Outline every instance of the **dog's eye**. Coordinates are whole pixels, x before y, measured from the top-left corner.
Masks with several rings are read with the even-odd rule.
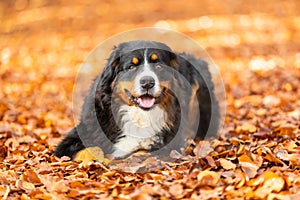
[[[132,65],[128,67],[129,72],[130,71],[134,71],[136,68],[136,66]]]

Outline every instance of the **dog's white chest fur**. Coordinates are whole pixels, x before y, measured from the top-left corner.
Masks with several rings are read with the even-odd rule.
[[[158,141],[159,137],[157,135],[161,130],[168,128],[166,121],[167,121],[167,113],[162,109],[157,106],[148,111],[143,110],[135,106],[129,106],[125,105],[120,107],[119,113],[121,117],[122,137],[118,142],[114,144],[115,148],[114,152],[112,154],[116,157],[122,157],[139,149],[149,149],[153,143]]]

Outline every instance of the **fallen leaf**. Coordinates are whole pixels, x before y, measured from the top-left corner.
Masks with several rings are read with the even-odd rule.
[[[184,188],[183,190],[183,185],[181,184],[173,184],[175,185],[171,185],[169,189],[169,191],[171,194],[172,195],[176,198],[177,198],[181,195],[183,194]]]
[[[259,187],[256,191],[255,189],[254,195],[258,198],[264,198],[273,192],[280,192],[283,188],[285,183],[284,179],[280,177],[276,174],[272,172],[264,172],[262,176],[264,177],[264,181],[262,187]]]
[[[282,194],[278,194],[272,193],[270,195],[269,193],[267,200],[292,200],[291,195],[285,194],[287,195]]]
[[[281,102],[281,99],[277,97],[270,95],[266,96],[263,98],[263,104],[266,106],[270,106],[270,107],[274,106],[278,106]]]
[[[257,172],[257,171],[259,168],[259,166],[252,161],[247,155],[243,155],[239,157],[238,156],[239,163],[242,169],[247,175],[248,178],[252,178],[256,176]]]
[[[39,177],[38,178],[38,174],[31,169],[30,169],[26,171],[25,172],[23,175],[23,180],[27,181],[28,182],[32,183],[36,185],[37,184],[41,184],[41,181]]]
[[[18,180],[16,183],[16,187],[18,187],[24,190],[33,190],[35,189],[35,185],[29,182],[22,180]]]
[[[208,155],[208,154],[214,150],[211,146],[209,142],[207,141],[200,141],[196,146],[194,150],[194,154],[199,158],[203,158]]]
[[[216,186],[220,178],[220,176],[217,172],[211,171],[201,171],[197,176],[197,178],[201,185]]]
[[[252,133],[256,132],[257,129],[256,126],[255,126],[252,124],[248,123],[244,123],[243,125],[237,127],[236,129],[237,133],[243,133],[247,132]]]
[[[233,169],[233,171],[236,167],[236,165],[229,160],[228,160],[221,158],[219,160],[220,164],[224,169],[229,170]]]
[[[292,124],[281,124],[281,125],[273,130],[274,133],[276,133],[280,136],[284,136],[288,135],[292,136],[292,135],[296,134],[297,126]]]

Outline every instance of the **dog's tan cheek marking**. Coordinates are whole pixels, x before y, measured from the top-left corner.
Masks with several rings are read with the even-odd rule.
[[[171,118],[173,117],[169,116],[169,115],[173,114],[173,110],[172,112],[174,102],[172,102],[172,98],[166,90],[166,94],[164,94],[159,104],[158,105],[161,109],[165,110],[168,116],[166,122],[170,128],[171,127],[174,125],[172,120],[171,122]]]
[[[170,81],[160,81],[160,87],[163,88],[170,89]]]
[[[133,85],[131,81],[120,81],[117,86],[116,91],[113,92],[112,96],[116,98],[119,98],[120,100],[119,104],[120,103],[123,103],[128,105],[131,106],[135,104],[129,99],[129,98],[125,92],[125,90],[126,88],[129,92],[133,91]]]
[[[169,94],[168,92],[170,89],[170,82],[168,81],[160,81],[160,90],[163,90],[163,88],[167,91],[164,91],[164,94],[159,94],[162,95],[162,99],[160,100],[159,107],[160,105],[162,109],[165,109],[166,108]]]
[[[125,93],[120,91],[118,88],[112,95],[112,97],[115,101],[116,102],[120,104],[129,104],[127,105],[131,104],[131,102]]]

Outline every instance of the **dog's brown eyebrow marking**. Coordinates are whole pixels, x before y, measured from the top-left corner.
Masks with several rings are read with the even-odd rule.
[[[150,58],[152,61],[156,61],[158,58],[157,54],[152,54]]]
[[[139,59],[137,57],[133,57],[132,59],[132,63],[136,65],[139,63]]]

